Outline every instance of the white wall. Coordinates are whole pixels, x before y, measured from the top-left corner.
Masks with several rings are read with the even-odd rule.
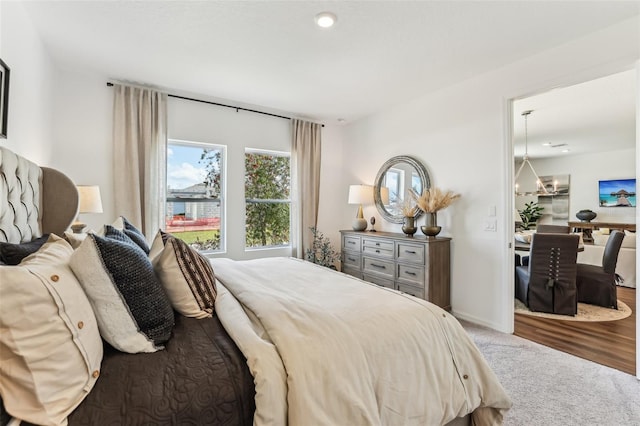
[[[505,67],[433,93],[356,122],[348,127],[342,154],[346,162],[344,179],[340,188],[333,196],[345,200],[347,185],[360,182],[372,183],[380,165],[392,155],[409,154],[420,158],[428,168],[434,185],[461,193],[463,198],[439,214],[439,225],[443,226],[442,235],[452,236],[452,303],[454,314],[508,333],[513,329],[513,257],[509,246],[512,228],[510,220],[513,204],[511,182],[513,157],[510,139],[510,99],[526,96],[560,86],[568,85],[631,68],[640,56],[638,31],[640,20],[635,18]],[[352,209],[344,204],[342,217],[335,220],[334,227],[348,228]],[[486,222],[497,222],[497,232],[485,231]],[[386,223],[380,225],[385,230],[399,231],[399,226]],[[497,217],[488,216],[493,206],[497,206]],[[370,206],[367,217],[376,211]]]
[[[56,70],[55,77],[54,101],[52,109],[55,113],[55,121],[53,127],[53,134],[55,142],[55,148],[52,154],[52,165],[66,174],[78,185],[99,185],[103,207],[103,214],[83,214],[81,220],[88,225],[88,229],[99,230],[103,224],[114,222],[117,213],[114,209],[114,192],[125,188],[114,188],[112,138],[113,90],[105,85],[107,80],[104,75],[76,73],[64,70]]]
[[[0,56],[10,69],[10,86],[9,95],[7,139],[0,139],[0,144],[25,157],[41,165],[52,165],[51,155],[54,149],[54,143],[52,134],[53,116],[52,106],[54,81],[53,76],[53,64],[41,40],[25,10],[22,2],[4,2],[0,3]]]
[[[578,220],[575,215],[579,210],[586,209],[592,210],[598,214],[596,221],[609,221],[627,223],[636,223],[636,208],[612,208],[600,207],[598,201],[598,180],[632,178],[636,176],[635,149],[591,154],[585,154],[550,158],[531,161],[538,174],[542,176],[570,174],[569,220],[574,221]]]

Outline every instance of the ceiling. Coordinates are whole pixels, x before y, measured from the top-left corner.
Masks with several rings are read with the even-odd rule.
[[[519,159],[525,152],[525,120],[521,112],[532,110],[527,119],[527,152],[531,159],[601,152],[635,148],[636,140],[636,99],[638,95],[635,70],[631,70],[564,88],[555,89],[545,93],[515,101],[513,105],[514,145],[514,154]]]
[[[79,72],[100,73],[111,79],[152,85],[173,93],[190,93],[201,97],[232,100],[238,105],[256,105],[268,110],[331,123],[351,121],[523,58],[640,14],[640,2],[592,1],[287,1],[87,1],[22,1],[57,66]],[[338,16],[337,24],[331,29],[321,29],[314,24],[314,16],[327,9]],[[532,133],[535,128],[532,115]]]

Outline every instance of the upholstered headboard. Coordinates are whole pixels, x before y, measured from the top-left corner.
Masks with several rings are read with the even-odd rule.
[[[44,233],[55,233],[61,236],[77,215],[79,201],[77,189],[72,181],[64,174],[54,169],[40,166],[0,146],[0,241],[15,243],[27,242],[40,236]]]

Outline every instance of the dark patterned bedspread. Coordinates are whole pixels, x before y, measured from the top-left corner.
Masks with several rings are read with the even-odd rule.
[[[176,314],[176,322],[172,337],[167,344],[165,350],[149,354],[124,354],[106,345],[101,375],[93,390],[69,418],[70,425],[217,425],[252,425],[255,407],[253,379],[246,364],[245,358],[226,332],[217,317],[197,320]]]

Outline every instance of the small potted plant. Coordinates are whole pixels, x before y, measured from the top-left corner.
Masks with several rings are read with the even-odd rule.
[[[522,222],[521,226],[523,230],[529,230],[533,226],[535,226],[536,222],[542,217],[544,208],[539,206],[537,202],[532,201],[525,204],[525,209],[519,210],[519,214],[521,218]]]
[[[323,233],[319,231],[314,226],[309,228],[313,235],[313,244],[312,248],[306,250],[306,260],[310,261],[319,265],[335,270],[337,269],[335,265],[340,258],[340,253],[334,250],[329,239],[323,235]]]

